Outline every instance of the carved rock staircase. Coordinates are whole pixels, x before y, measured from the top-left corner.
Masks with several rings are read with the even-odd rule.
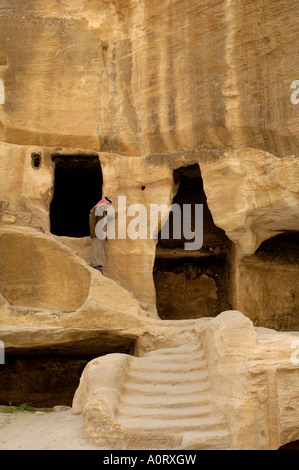
[[[128,362],[120,391],[119,405],[115,412],[114,418],[116,423],[135,435],[148,433],[162,437],[167,435],[180,436],[180,449],[230,449],[230,435],[225,416],[217,410],[212,397],[207,364],[203,351],[198,339],[179,346],[164,348],[149,352],[142,357],[130,357]]]

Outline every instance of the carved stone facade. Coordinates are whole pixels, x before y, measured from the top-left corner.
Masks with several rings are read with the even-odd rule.
[[[238,448],[274,449],[299,438],[298,417],[298,370],[296,351],[299,332],[299,167],[298,160],[299,108],[293,95],[298,67],[297,2],[210,2],[123,0],[97,1],[39,0],[22,9],[17,1],[3,1],[0,10],[0,84],[4,83],[0,110],[0,339],[5,344],[6,362],[0,370],[0,402],[28,402],[34,406],[53,406],[61,399],[73,405],[74,413],[84,413],[86,437],[107,448]],[[185,237],[161,237],[162,219],[153,226],[146,220],[146,234],[157,233],[158,237],[108,237],[106,245],[107,266],[101,272],[90,267],[91,251],[88,223],[89,210],[104,195],[112,199],[116,222],[120,222],[122,197],[128,207],[139,203],[149,215],[152,205],[179,206],[201,204],[203,209],[203,243],[199,249],[184,250]],[[145,389],[158,382],[160,392],[151,396],[157,407],[148,406]],[[179,393],[168,403],[161,401],[158,394],[175,386]],[[134,218],[131,212],[124,223],[126,230]],[[181,398],[190,392],[190,409]],[[161,368],[155,372],[152,368],[161,358]],[[40,383],[34,390],[29,386],[33,379]],[[192,368],[183,369],[186,357]],[[43,371],[38,356],[47,368]],[[69,380],[63,384],[67,369]]]

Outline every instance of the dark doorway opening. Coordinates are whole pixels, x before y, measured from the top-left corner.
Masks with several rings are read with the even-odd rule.
[[[184,250],[186,240],[181,229],[182,237],[178,239],[174,238],[171,228],[173,224],[173,213],[169,217],[169,239],[162,239],[160,230],[158,238],[154,268],[154,279],[156,290],[156,299],[158,315],[163,319],[188,319],[209,316],[214,316],[231,307],[229,300],[229,259],[231,244],[230,240],[226,237],[225,232],[215,225],[210,211],[208,207],[199,165],[195,164],[175,170],[173,175],[174,183],[179,185],[177,193],[173,200],[173,204],[178,204],[183,211],[183,204],[191,204],[191,231],[195,230],[195,204],[203,204],[203,244],[201,248],[196,250]]]
[[[299,440],[295,440],[283,445],[278,449],[279,451],[284,450],[299,450]]]
[[[244,258],[242,267],[243,285],[239,290],[242,301],[241,310],[253,321],[255,325],[270,328],[279,331],[297,331],[299,327],[299,318],[298,314],[299,308],[299,232],[291,231],[286,231],[264,241],[256,251],[254,255]]]
[[[112,353],[134,354],[135,338],[117,337],[102,334],[101,336],[68,343],[59,346],[23,349],[6,349],[5,354],[5,362],[0,369],[0,404],[19,406],[25,403],[30,406],[39,408],[44,407],[52,407],[58,405],[64,405],[71,406],[74,394],[78,386],[82,372],[88,362],[97,357]]]
[[[50,205],[50,232],[58,236],[79,237],[89,236],[89,215],[91,208],[102,198],[102,188],[103,180],[102,176],[101,165],[97,156],[91,156],[70,155],[66,156],[53,156],[52,160],[55,166],[54,187],[53,199]]]
[[[225,255],[218,256],[214,255],[204,258],[155,258],[154,277],[156,289],[157,309],[160,318],[167,320],[194,319],[204,317],[211,317],[231,308],[228,299],[229,267]]]
[[[207,199],[204,190],[199,164],[195,164],[174,170],[173,175],[174,183],[179,185],[178,190],[174,198],[172,203],[179,205],[183,212],[183,204],[190,204],[191,208],[191,228],[193,232],[195,228],[195,204],[203,204],[203,227],[204,231],[203,246],[200,250],[202,252],[210,251],[214,247],[226,249],[230,243],[223,230],[219,228],[215,225],[210,211],[207,204]],[[176,248],[183,248],[184,244],[187,240],[183,237],[183,231],[181,229],[182,237],[179,239],[174,238],[172,233],[173,219],[173,215],[171,212],[169,216],[170,235],[168,240],[162,239],[160,230],[158,237],[158,243],[157,248],[171,249]]]
[[[286,231],[263,242],[257,250],[256,255],[259,259],[263,261],[274,262],[282,264],[292,264],[299,265],[299,232],[290,231]]]

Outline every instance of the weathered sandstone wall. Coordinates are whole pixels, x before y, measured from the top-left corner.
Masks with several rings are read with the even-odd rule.
[[[0,8],[0,79],[4,81],[6,100],[0,111],[0,140],[18,144],[84,148],[135,156],[200,147],[255,147],[282,157],[298,152],[298,108],[291,103],[291,83],[298,78],[298,39],[297,28],[298,4],[297,0],[251,1],[202,1],[176,0],[166,1],[126,0],[96,1],[45,0],[20,2],[16,0],[2,0]]]
[[[88,361],[86,377],[96,364],[106,363],[113,385],[119,370],[145,388],[156,371],[134,376],[134,370],[150,364],[157,351],[174,356],[173,372],[180,387],[189,387],[185,368],[176,372],[176,363],[191,355],[190,370],[201,388],[201,373],[211,387],[208,398],[212,405],[218,405],[231,426],[221,441],[209,419],[202,424],[212,426],[217,436],[208,443],[222,448],[276,448],[298,437],[297,416],[298,363],[291,361],[292,347],[298,345],[299,203],[299,103],[294,97],[294,83],[299,93],[298,0],[195,0],[37,0],[33,1],[1,0],[0,13],[0,340],[4,342],[8,361],[0,375],[0,401],[21,400],[25,394],[41,407],[55,388],[57,365],[63,394],[70,399],[79,379],[77,371]],[[162,221],[151,227],[147,219],[147,238],[109,238],[106,245],[107,265],[101,272],[90,267],[91,247],[87,226],[89,211],[102,195],[112,198],[117,222],[121,213],[118,197],[126,197],[126,205],[139,204],[149,212],[151,204],[203,204],[203,248],[189,251],[182,249],[183,238],[164,242],[150,237],[150,227],[158,234]],[[103,392],[94,381],[100,401],[91,400],[87,428],[98,422]],[[120,431],[122,447],[136,435],[122,429],[126,409],[121,412],[111,427]],[[205,447],[206,433],[195,443],[192,435],[180,445]],[[40,355],[49,366],[44,373],[39,365],[31,369],[32,358]],[[165,396],[167,358],[158,375]],[[175,446],[177,437],[166,437],[163,446]],[[74,377],[64,384],[62,375],[72,369]],[[40,389],[32,391],[31,384],[40,380]],[[141,434],[139,445],[144,446],[148,436]],[[202,352],[205,357],[204,371],[200,370]],[[109,366],[115,356],[120,367]],[[67,228],[81,226],[77,234]],[[150,435],[154,447],[157,435]],[[193,358],[193,340],[197,351]],[[19,373],[24,367],[26,379]]]

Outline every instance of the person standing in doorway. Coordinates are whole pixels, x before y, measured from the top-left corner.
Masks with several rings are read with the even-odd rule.
[[[102,267],[106,266],[106,258],[105,251],[106,237],[100,238],[96,237],[96,227],[98,223],[102,221],[107,215],[107,211],[112,202],[108,197],[104,197],[91,209],[89,217],[89,223],[91,243],[91,266],[97,269],[101,270]]]

